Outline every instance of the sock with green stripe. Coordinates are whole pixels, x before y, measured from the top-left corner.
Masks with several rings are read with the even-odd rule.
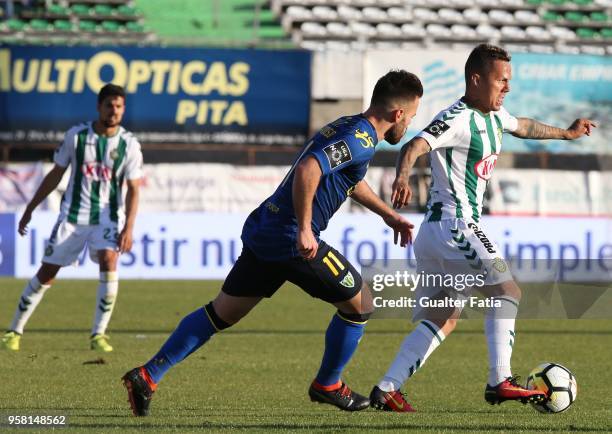
[[[515,336],[515,321],[518,311],[518,300],[512,297],[504,295],[492,299],[500,306],[488,308],[485,318],[485,334],[487,342],[489,358],[489,372],[488,385],[495,386],[511,376],[511,359]]]
[[[177,327],[164,344],[156,355],[148,362],[144,366],[153,381],[157,384],[171,367],[183,360],[207,342],[216,332],[229,327],[229,324],[225,323],[217,316],[211,302],[208,305],[195,311],[183,318]]]
[[[400,347],[399,351],[383,379],[378,383],[378,387],[385,392],[389,392],[400,389],[403,383],[409,378],[424,364],[426,360],[437,347],[441,344],[445,337],[444,334],[437,325],[424,319],[404,340]]]
[[[365,321],[353,321],[344,314],[341,317],[337,312],[333,317],[327,329],[325,341],[325,349],[320,369],[315,380],[315,384],[319,386],[327,386],[334,385],[339,383],[342,371],[354,353],[360,340],[363,335],[366,323]]]

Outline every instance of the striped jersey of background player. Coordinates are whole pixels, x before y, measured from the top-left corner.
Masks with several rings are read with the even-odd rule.
[[[125,93],[122,87],[107,83],[99,92],[97,99],[98,120],[76,125],[68,130],[62,143],[54,153],[54,166],[44,179],[26,208],[19,223],[18,230],[21,235],[25,235],[34,210],[58,185],[70,165],[71,169],[68,187],[62,198],[59,216],[53,228],[44,252],[41,266],[34,277],[25,286],[9,329],[0,342],[0,347],[11,350],[19,350],[21,336],[28,320],[42,299],[61,267],[73,264],[87,245],[92,261],[99,263],[100,270],[94,320],[90,340],[90,349],[106,352],[113,350],[105,334],[115,303],[118,291],[117,261],[120,253],[131,251],[133,239],[133,229],[137,212],[140,182],[143,162],[140,144],[134,136],[120,125],[125,109]],[[128,185],[124,203],[123,192],[124,182]]]

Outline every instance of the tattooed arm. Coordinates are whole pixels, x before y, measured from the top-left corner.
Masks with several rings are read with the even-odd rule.
[[[566,129],[559,128],[547,125],[530,118],[518,118],[518,128],[511,134],[517,137],[529,139],[552,139],[573,140],[579,138],[584,135],[590,135],[592,130],[596,125],[591,121],[587,119],[577,119]]]

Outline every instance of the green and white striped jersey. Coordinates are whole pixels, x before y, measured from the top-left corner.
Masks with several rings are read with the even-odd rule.
[[[514,132],[518,126],[518,121],[503,108],[485,115],[478,110],[470,107],[460,98],[453,105],[439,113],[429,125],[417,135],[427,141],[432,150],[430,154],[432,177],[427,207],[426,221],[433,221],[452,218],[470,218],[478,222],[481,214],[483,198],[488,181],[491,177],[501,150],[503,132]]]
[[[71,166],[70,181],[61,201],[60,216],[73,224],[92,225],[115,222],[122,226],[124,218],[124,207],[122,189],[124,181],[141,178],[143,161],[140,144],[131,133],[120,127],[116,135],[110,137],[100,136],[94,132],[91,121],[75,126],[68,130],[62,143],[54,155],[54,163],[62,167]]]

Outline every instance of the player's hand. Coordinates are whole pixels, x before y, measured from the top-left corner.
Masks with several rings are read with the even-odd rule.
[[[387,225],[394,230],[394,244],[398,244],[398,239],[401,247],[406,247],[407,245],[412,243],[412,230],[414,227],[414,225],[397,213],[393,213],[393,214],[383,219]]]
[[[577,119],[567,128],[566,133],[566,139],[570,140],[574,140],[579,138],[585,135],[590,136],[593,128],[597,127],[595,123],[588,119],[584,119],[580,118],[582,119]]]
[[[132,231],[124,229],[120,233],[117,241],[118,251],[121,253],[125,253],[131,251],[133,243]]]
[[[393,181],[392,190],[391,201],[393,205],[393,208],[398,209],[406,206],[409,202],[412,196],[412,191],[409,185],[409,181],[407,177],[399,176]]]
[[[298,230],[297,239],[296,245],[299,253],[303,258],[307,260],[311,260],[315,258],[318,250],[318,243],[311,229],[309,228]]]
[[[18,227],[18,233],[22,236],[26,235],[28,225],[31,219],[32,213],[29,209],[26,208],[19,222]]]

